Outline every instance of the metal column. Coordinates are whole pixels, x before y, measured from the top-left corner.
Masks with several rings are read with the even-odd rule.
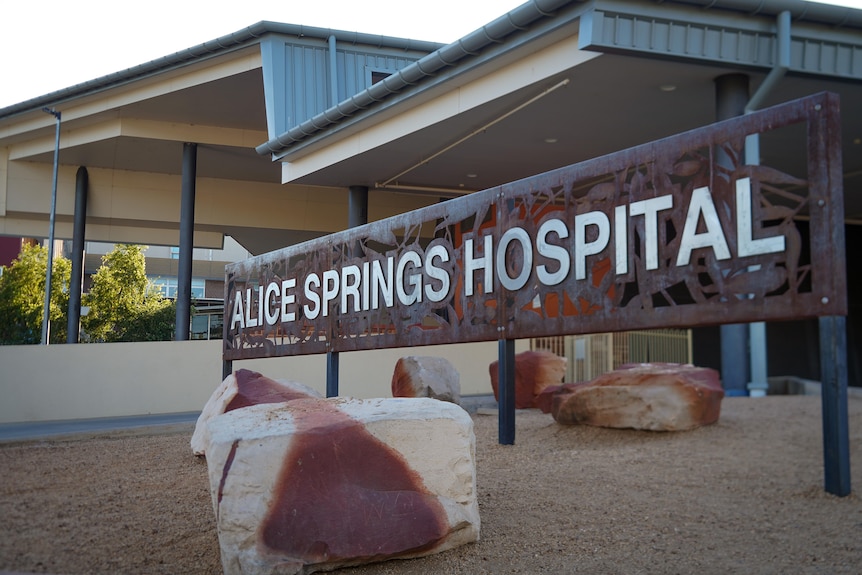
[[[729,324],[720,326],[721,370],[721,377],[726,396],[747,396],[747,385],[749,381],[748,364],[748,328],[746,324]],[[749,77],[744,74],[727,74],[715,78],[716,92],[716,119],[719,121],[742,115],[749,98]],[[719,149],[717,162],[729,165],[730,161]]]
[[[351,228],[366,224],[368,223],[368,186],[350,186],[348,198],[348,227]]]
[[[348,198],[348,228],[356,227],[368,223],[368,187],[355,185],[348,188],[349,193]],[[328,351],[326,361],[326,397],[333,397],[338,396],[339,392],[339,356],[338,352]],[[361,247],[358,245],[352,248],[357,251],[357,256]]]
[[[498,343],[498,395],[499,399],[498,408],[498,443],[504,445],[513,445],[515,441],[515,339],[500,339]]]
[[[847,363],[846,317],[840,316],[819,317],[819,330],[824,459],[824,484],[826,491],[838,496],[846,496],[851,493],[847,392],[847,382],[848,378]]]
[[[88,185],[88,170],[83,166],[78,168],[76,176],[76,188],[73,233],[72,260],[72,267],[69,290],[69,295],[67,329],[67,343],[78,343],[80,334],[80,321],[82,288],[84,271],[85,237]]]
[[[179,242],[179,252],[176,309],[175,341],[188,341],[190,332],[191,294],[195,199],[197,144],[187,143],[183,144],[182,187]]]
[[[337,397],[339,393],[339,383],[338,379],[339,373],[339,356],[338,352],[327,352],[326,359],[326,397]]]

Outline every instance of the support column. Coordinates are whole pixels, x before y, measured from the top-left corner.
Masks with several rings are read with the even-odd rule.
[[[847,350],[846,317],[840,316],[819,317],[819,332],[824,459],[824,487],[827,492],[842,497],[851,494],[847,392]]]
[[[748,362],[748,328],[746,324],[729,324],[720,326],[721,356],[721,377],[726,396],[747,396],[747,384],[749,380]],[[715,78],[716,92],[716,120],[720,121],[742,115],[749,98],[749,77],[744,74],[727,74]],[[717,163],[730,167],[730,159],[720,149],[717,153]]]
[[[357,227],[368,223],[368,187],[355,185],[348,188],[348,228]],[[335,397],[339,395],[339,356],[338,352],[328,351],[326,361],[326,397]],[[357,256],[361,254],[361,246],[357,245],[351,248]]]
[[[69,295],[67,329],[67,343],[78,343],[80,334],[80,324],[81,302],[84,272],[85,239],[88,185],[88,170],[82,166],[77,169],[74,220],[73,226],[72,267],[69,290]]]
[[[350,186],[348,200],[348,227],[351,228],[366,224],[368,223],[368,186]]]
[[[195,199],[197,144],[193,143],[184,143],[183,149],[181,207],[180,218],[180,235],[177,287],[175,341],[185,341],[189,339],[190,332],[191,292]]]
[[[515,441],[515,339],[500,339],[498,343],[498,395],[499,399],[498,406],[498,443],[504,445],[513,445]]]

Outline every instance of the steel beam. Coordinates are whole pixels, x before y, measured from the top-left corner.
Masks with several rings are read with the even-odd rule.
[[[848,496],[851,491],[847,391],[847,353],[846,316],[826,316],[819,318],[822,412],[824,456],[824,482],[826,491],[838,496]]]
[[[69,295],[67,329],[67,343],[78,343],[80,334],[80,323],[82,288],[84,271],[85,239],[88,185],[88,172],[84,166],[78,168],[76,176],[76,188],[73,232],[72,267],[69,290]]]
[[[513,445],[515,441],[515,339],[500,339],[498,343],[498,395],[499,399],[498,406],[498,443],[505,445]]]
[[[197,143],[184,143],[183,148],[181,209],[180,218],[180,237],[177,288],[175,337],[175,341],[184,341],[189,339],[191,314],[191,283],[193,254],[196,170],[197,154]]]
[[[339,353],[330,351],[326,355],[326,397],[337,397],[339,394]]]

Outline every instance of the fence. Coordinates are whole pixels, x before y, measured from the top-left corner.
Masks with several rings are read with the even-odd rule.
[[[692,344],[691,329],[654,329],[647,330],[600,334],[536,338],[531,340],[531,350],[545,349],[568,359],[566,378],[567,382],[585,381],[612,370],[626,363],[662,362],[681,363],[692,363]]]

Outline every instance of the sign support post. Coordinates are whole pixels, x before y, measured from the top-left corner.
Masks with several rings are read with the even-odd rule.
[[[499,398],[498,409],[498,442],[503,445],[513,445],[515,441],[515,339],[500,339],[498,343],[498,394]]]
[[[838,496],[847,496],[851,493],[847,392],[847,357],[846,318],[842,316],[827,316],[819,318],[822,413],[823,426],[825,491]]]
[[[328,351],[326,355],[326,397],[337,397],[339,393],[339,352]]]

